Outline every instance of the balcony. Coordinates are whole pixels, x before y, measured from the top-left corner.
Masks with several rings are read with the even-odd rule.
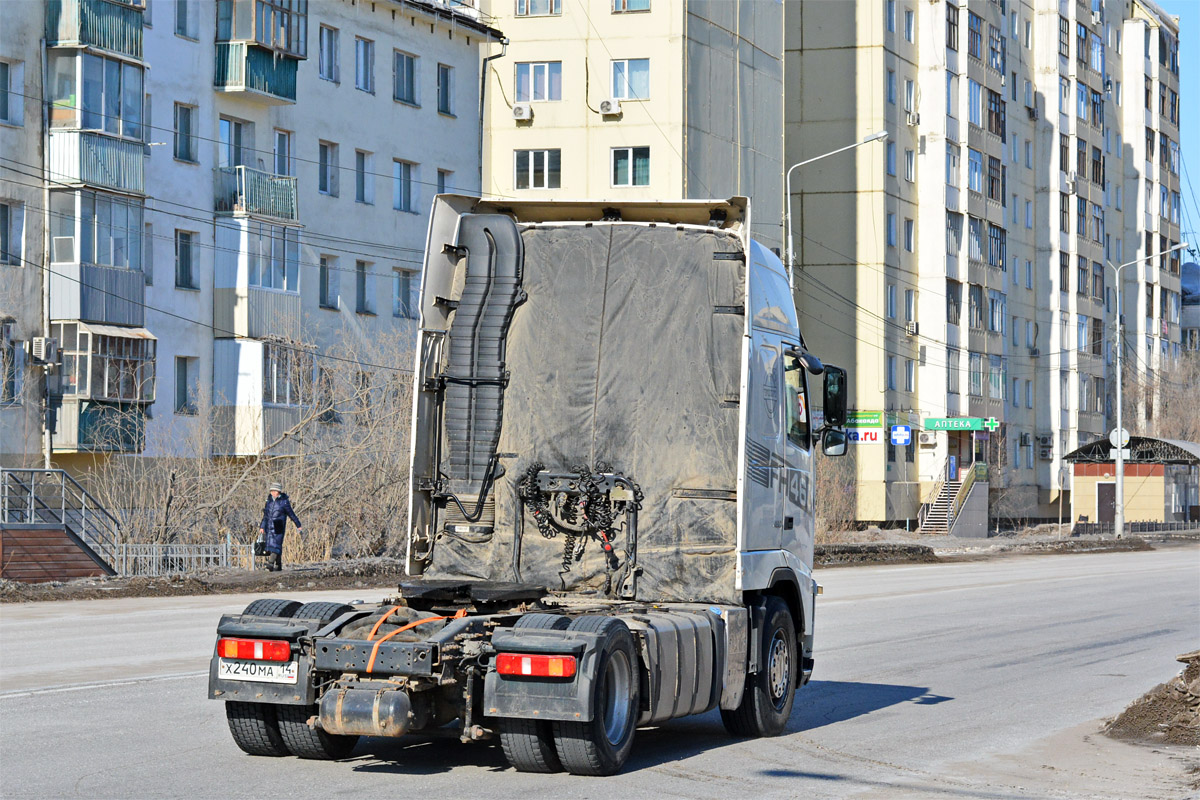
[[[214,288],[214,334],[217,338],[232,337],[255,339],[275,338],[298,340],[300,336],[301,302],[299,293],[249,287],[227,288]]]
[[[76,320],[101,324],[140,327],[144,324],[144,274],[140,270],[84,264],[57,263],[50,266],[50,312],[53,319]]]
[[[298,60],[278,55],[268,49],[244,42],[218,42],[215,46],[214,86],[219,90],[230,92],[242,92],[271,104],[295,103],[296,97]]]
[[[137,194],[145,194],[144,145],[140,142],[118,138],[97,132],[77,131],[52,131],[49,135],[49,176],[52,181],[73,184],[77,183]]]
[[[298,222],[297,178],[277,175],[243,166],[229,168],[218,168],[215,172],[214,205],[215,212],[220,215],[249,215],[287,222]]]
[[[140,404],[96,402],[68,399],[63,401],[57,412],[56,427],[52,436],[52,446],[56,453],[90,452],[139,453],[145,448],[146,407]]]
[[[48,0],[46,7],[46,46],[91,46],[141,60],[143,56],[143,9],[136,5],[118,0]]]

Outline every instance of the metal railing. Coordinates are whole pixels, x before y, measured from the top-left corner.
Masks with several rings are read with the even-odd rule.
[[[115,567],[119,575],[140,576],[156,576],[193,573],[215,568],[232,567],[253,570],[255,566],[252,544],[234,544],[227,541],[217,544],[188,545],[182,544],[118,544]]]
[[[141,60],[143,52],[143,11],[140,6],[118,0],[49,0],[46,6],[46,37],[48,46],[76,44],[91,45]]]
[[[987,464],[980,462],[976,462],[967,471],[953,501],[950,506],[948,516],[948,528],[952,529],[957,516],[976,482],[986,482],[988,478],[988,471]]]
[[[298,220],[297,181],[296,177],[282,176],[244,166],[217,168],[215,172],[215,211],[219,213],[245,213],[291,221]]]
[[[1200,520],[1192,521],[1158,521],[1124,522],[1124,534],[1153,533],[1192,532],[1200,532]],[[1081,522],[1074,525],[1071,532],[1071,536],[1096,535],[1115,535],[1115,524],[1111,522]]]
[[[41,523],[64,525],[111,566],[115,568],[120,536],[120,523],[101,505],[82,486],[62,469],[2,469],[0,473],[0,523],[30,525]]]
[[[917,527],[919,531],[923,526],[928,515],[941,494],[943,488],[950,478],[949,474],[949,460],[948,458],[943,462],[943,467],[938,477],[935,481],[933,489],[928,503],[923,503],[918,512]]]
[[[297,75],[298,61],[278,54],[266,48],[244,42],[219,42],[215,44],[214,87],[234,91],[253,91],[286,101],[295,102],[297,95]]]

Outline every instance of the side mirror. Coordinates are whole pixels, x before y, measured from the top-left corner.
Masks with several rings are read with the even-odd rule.
[[[847,447],[847,438],[844,431],[837,429],[828,429],[824,431],[822,439],[822,450],[824,455],[836,457],[845,455]]]
[[[820,375],[824,370],[824,366],[820,360],[813,354],[795,349],[789,349],[785,351],[785,355],[791,356],[797,359],[804,367],[808,372],[814,375]]]
[[[846,419],[846,384],[847,372],[842,368],[831,365],[825,365],[824,374],[823,410],[826,425],[833,428],[840,428],[844,426]]]

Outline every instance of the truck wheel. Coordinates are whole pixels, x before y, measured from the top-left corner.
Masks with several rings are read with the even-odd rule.
[[[553,725],[555,746],[561,763],[571,774],[601,776],[614,774],[623,766],[631,750],[640,707],[639,665],[633,637],[626,625],[616,618],[600,616],[583,616],[571,623],[568,629],[602,634],[600,651],[596,666],[591,699],[593,718],[590,722],[554,721]]]
[[[310,727],[307,722],[309,718],[317,714],[317,706],[303,706],[281,705],[276,707],[279,730],[283,741],[290,753],[302,759],[338,760],[348,757],[358,742],[359,736],[330,734],[324,731]]]
[[[546,720],[499,718],[498,725],[502,748],[506,758],[513,767],[519,772],[548,773],[560,772],[563,768],[555,749],[552,723]],[[570,618],[560,615],[541,613],[525,614],[515,623],[514,628],[564,630],[570,625]]]
[[[721,718],[727,730],[735,736],[748,737],[776,736],[784,732],[791,713],[797,680],[799,662],[793,618],[786,604],[778,597],[767,597],[761,641],[762,649],[759,655],[760,671],[747,677],[741,704],[734,710],[721,710]]]
[[[354,607],[346,604],[331,602],[311,602],[301,606],[291,615],[295,618],[304,619],[314,619],[324,623],[328,623],[348,612],[355,611]]]
[[[302,606],[300,602],[292,600],[261,598],[250,603],[242,613],[246,615],[250,615],[285,618],[293,616]]]
[[[269,704],[227,701],[225,707],[229,728],[235,742],[240,749],[251,755],[279,757],[289,755],[289,750],[282,739],[276,716],[275,706]]]

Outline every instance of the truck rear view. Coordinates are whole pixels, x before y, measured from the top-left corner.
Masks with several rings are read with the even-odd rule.
[[[795,690],[811,675],[815,584],[812,576],[814,456],[818,445],[833,456],[843,451],[844,371],[824,365],[804,348],[786,276],[776,256],[750,239],[747,201],[620,204],[553,202],[503,203],[443,195],[435,201],[423,275],[415,383],[407,575],[396,596],[383,606],[318,609],[273,600],[221,620],[209,695],[225,700],[238,746],[257,754],[340,758],[360,735],[387,736],[446,728],[467,741],[498,736],[509,761],[519,770],[606,774],[618,771],[632,749],[635,727],[719,708],[725,725],[736,735],[775,735],[785,730]],[[809,377],[825,375],[825,430],[811,423]],[[259,651],[280,659],[269,674],[252,665]]]

